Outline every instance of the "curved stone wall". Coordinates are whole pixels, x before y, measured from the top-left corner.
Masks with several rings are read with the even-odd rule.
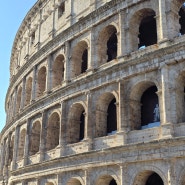
[[[111,185],[119,184],[126,185],[147,185],[151,183],[169,185],[183,185],[185,177],[184,169],[185,111],[184,91],[185,83],[185,52],[184,47],[185,43],[183,13],[183,1],[177,0],[154,1],[90,0],[83,0],[79,2],[70,0],[39,0],[30,10],[23,21],[17,33],[13,46],[10,65],[10,84],[6,98],[6,109],[7,117],[6,124],[1,133],[1,149],[0,162],[1,184],[26,185],[33,184],[38,185],[43,184],[53,185],[57,184],[78,185],[96,184]]]

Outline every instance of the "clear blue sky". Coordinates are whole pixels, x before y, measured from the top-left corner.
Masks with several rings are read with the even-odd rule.
[[[9,68],[11,52],[12,47],[15,36],[18,29],[21,24],[22,21],[31,7],[34,5],[37,0],[9,0],[3,1],[5,0],[0,0],[0,8],[1,6],[0,15],[0,24],[1,22],[0,31],[0,65],[1,63],[0,72],[0,131],[1,131],[5,124],[6,118],[4,107],[5,103],[5,98],[7,90],[9,83]]]

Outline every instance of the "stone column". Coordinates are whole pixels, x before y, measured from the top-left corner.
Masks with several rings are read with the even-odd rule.
[[[88,49],[88,70],[86,71],[90,71],[97,67],[96,60],[97,62],[97,56],[95,52],[96,52],[95,47],[96,47],[95,42],[95,29],[96,28],[92,27],[90,33],[90,45]]]
[[[131,36],[132,34],[130,32],[128,18],[128,10],[125,10],[124,13],[123,13],[120,15],[122,19],[123,23],[124,21],[123,28],[121,29],[122,33],[122,36],[123,34],[122,38],[124,37],[123,43],[121,43],[125,46],[124,49],[123,55],[127,55],[128,54],[133,50],[135,49],[133,48],[132,47],[132,40]]]
[[[90,169],[85,169],[84,174],[85,172],[85,185],[91,185],[92,184],[91,181],[90,177],[91,177],[90,173]]]
[[[66,16],[66,23],[70,24],[68,26],[70,27],[73,23],[73,12],[74,14],[73,5],[75,3],[71,2],[74,0],[67,0],[69,1],[65,1],[65,3],[67,11],[65,12]]]
[[[23,81],[22,93],[21,98],[20,109],[21,111],[24,107],[25,101],[26,91],[25,93],[26,88],[25,90],[26,86],[25,88],[26,84],[26,79],[24,76]]]
[[[45,149],[46,135],[46,131],[47,127],[46,126],[47,122],[46,124],[47,120],[47,113],[48,112],[44,111],[42,113],[42,122],[41,127],[40,142],[39,152],[40,154],[40,162],[44,161],[45,155],[44,157],[45,153]]]
[[[128,179],[128,175],[129,177],[128,172],[128,167],[127,163],[123,163],[125,164],[120,164],[120,175],[121,173],[120,177],[121,175],[120,181],[120,185],[128,185],[129,184]]]
[[[47,69],[46,74],[47,74],[46,79],[46,93],[50,93],[50,92],[52,88],[52,61],[53,57],[50,55],[48,55],[47,60],[47,67],[46,71]]]
[[[35,101],[36,96],[36,92],[37,88],[36,89],[37,83],[37,66],[34,66],[33,69],[33,76],[32,87],[31,98],[31,102]]]
[[[85,118],[85,128],[84,139],[87,143],[88,147],[88,150],[92,150],[93,144],[93,131],[94,127],[93,126],[93,119],[92,121],[94,111],[92,109],[92,94],[89,90],[86,94],[87,98],[87,109],[85,113],[86,113]]]
[[[61,103],[61,116],[60,129],[59,144],[61,150],[60,154],[61,156],[65,154],[66,140],[66,130],[67,132],[66,127],[66,119],[67,121],[66,116],[66,103],[67,102],[63,101]]]
[[[118,44],[117,48],[118,48],[117,54],[118,58],[126,54],[127,53],[126,48],[126,40],[125,35],[126,37],[125,28],[125,24],[124,26],[125,19],[125,15],[124,11],[120,11],[118,15],[119,15],[119,25],[120,29],[117,35],[118,39]]]
[[[68,40],[66,43],[65,41],[65,56],[64,69],[65,67],[64,76],[64,84],[67,84],[70,80],[70,62],[71,58],[70,53],[70,44]]]
[[[157,31],[158,42],[161,43],[165,42],[168,38],[167,20],[166,17],[166,1],[162,0],[159,0],[159,15],[156,15],[156,19]]]
[[[166,8],[166,20],[167,18],[166,25],[169,39],[173,39],[175,37],[180,36],[180,25],[179,20],[180,18],[178,12],[179,14],[179,2],[177,1],[172,1],[174,2],[170,2],[169,8]],[[161,0],[163,4],[164,3],[166,2],[164,2]]]
[[[15,137],[14,141],[13,156],[12,165],[11,170],[15,170],[16,168],[17,156],[18,150],[19,138],[20,126],[17,126],[15,130]]]
[[[18,88],[16,86],[15,91],[15,97],[14,95],[15,99],[14,97],[13,111],[13,116],[16,115],[16,106],[17,100]]]
[[[4,139],[2,144],[1,142],[1,160],[0,167],[0,171],[3,172],[4,165],[5,157],[5,141]]]
[[[28,164],[29,153],[29,149],[30,135],[30,128],[31,124],[30,123],[30,119],[27,119],[27,124],[26,135],[24,149],[24,154],[23,158],[24,162],[23,163],[24,166]]]
[[[169,87],[169,79],[170,81],[169,74],[169,70],[167,65],[166,64],[162,66],[161,67],[161,83],[162,85],[161,94],[160,91],[156,94],[158,94],[160,110],[160,120],[162,128],[162,133],[161,131],[162,136],[160,136],[164,138],[172,137],[173,134],[171,118],[171,97]]]

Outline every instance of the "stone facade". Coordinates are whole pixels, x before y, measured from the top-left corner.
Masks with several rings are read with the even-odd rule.
[[[6,109],[7,117],[6,124],[0,135],[0,175],[1,173],[0,184],[7,185],[103,185],[185,185],[185,101],[184,97],[185,87],[185,17],[183,1],[179,0],[84,0],[77,1],[71,0],[38,0],[25,17],[18,31],[13,44],[10,66],[10,84],[6,98]]]

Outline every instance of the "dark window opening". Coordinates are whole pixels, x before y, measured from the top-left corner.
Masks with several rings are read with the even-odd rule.
[[[116,181],[113,179],[112,179],[109,184],[110,185],[117,185]]]
[[[84,138],[85,122],[85,114],[84,116],[85,112],[83,111],[80,118],[80,133],[79,140],[83,140]]]
[[[156,173],[153,173],[148,179],[146,183],[146,185],[164,185],[163,181],[160,176]]]
[[[138,48],[145,47],[152,45],[157,43],[157,36],[156,21],[154,17],[156,15],[152,15],[152,16],[145,17],[141,22],[139,29],[139,36],[138,34],[139,41]]]
[[[34,44],[35,42],[35,32],[33,32],[31,36],[31,44]]]
[[[81,70],[81,74],[82,73],[86,72],[87,68],[88,58],[88,53],[87,49],[85,49],[82,56]]]
[[[65,2],[61,3],[61,4],[58,9],[58,18],[60,18],[63,14],[65,11]]]
[[[180,28],[180,33],[181,35],[185,34],[185,5],[184,3],[180,9],[179,14],[180,17],[179,22],[181,27]]]
[[[157,87],[155,86],[151,86],[153,87],[148,88],[143,94],[141,98],[141,126],[143,126],[147,125],[151,123],[160,122],[159,107],[158,97],[156,93],[157,91]]]
[[[117,55],[117,36],[115,31],[110,37],[108,41],[107,42],[107,55],[108,57],[107,62],[112,61],[110,60],[116,59]]]
[[[116,99],[114,98],[110,103],[108,107],[107,116],[107,133],[109,134],[114,133],[117,129],[117,121],[116,106]]]

